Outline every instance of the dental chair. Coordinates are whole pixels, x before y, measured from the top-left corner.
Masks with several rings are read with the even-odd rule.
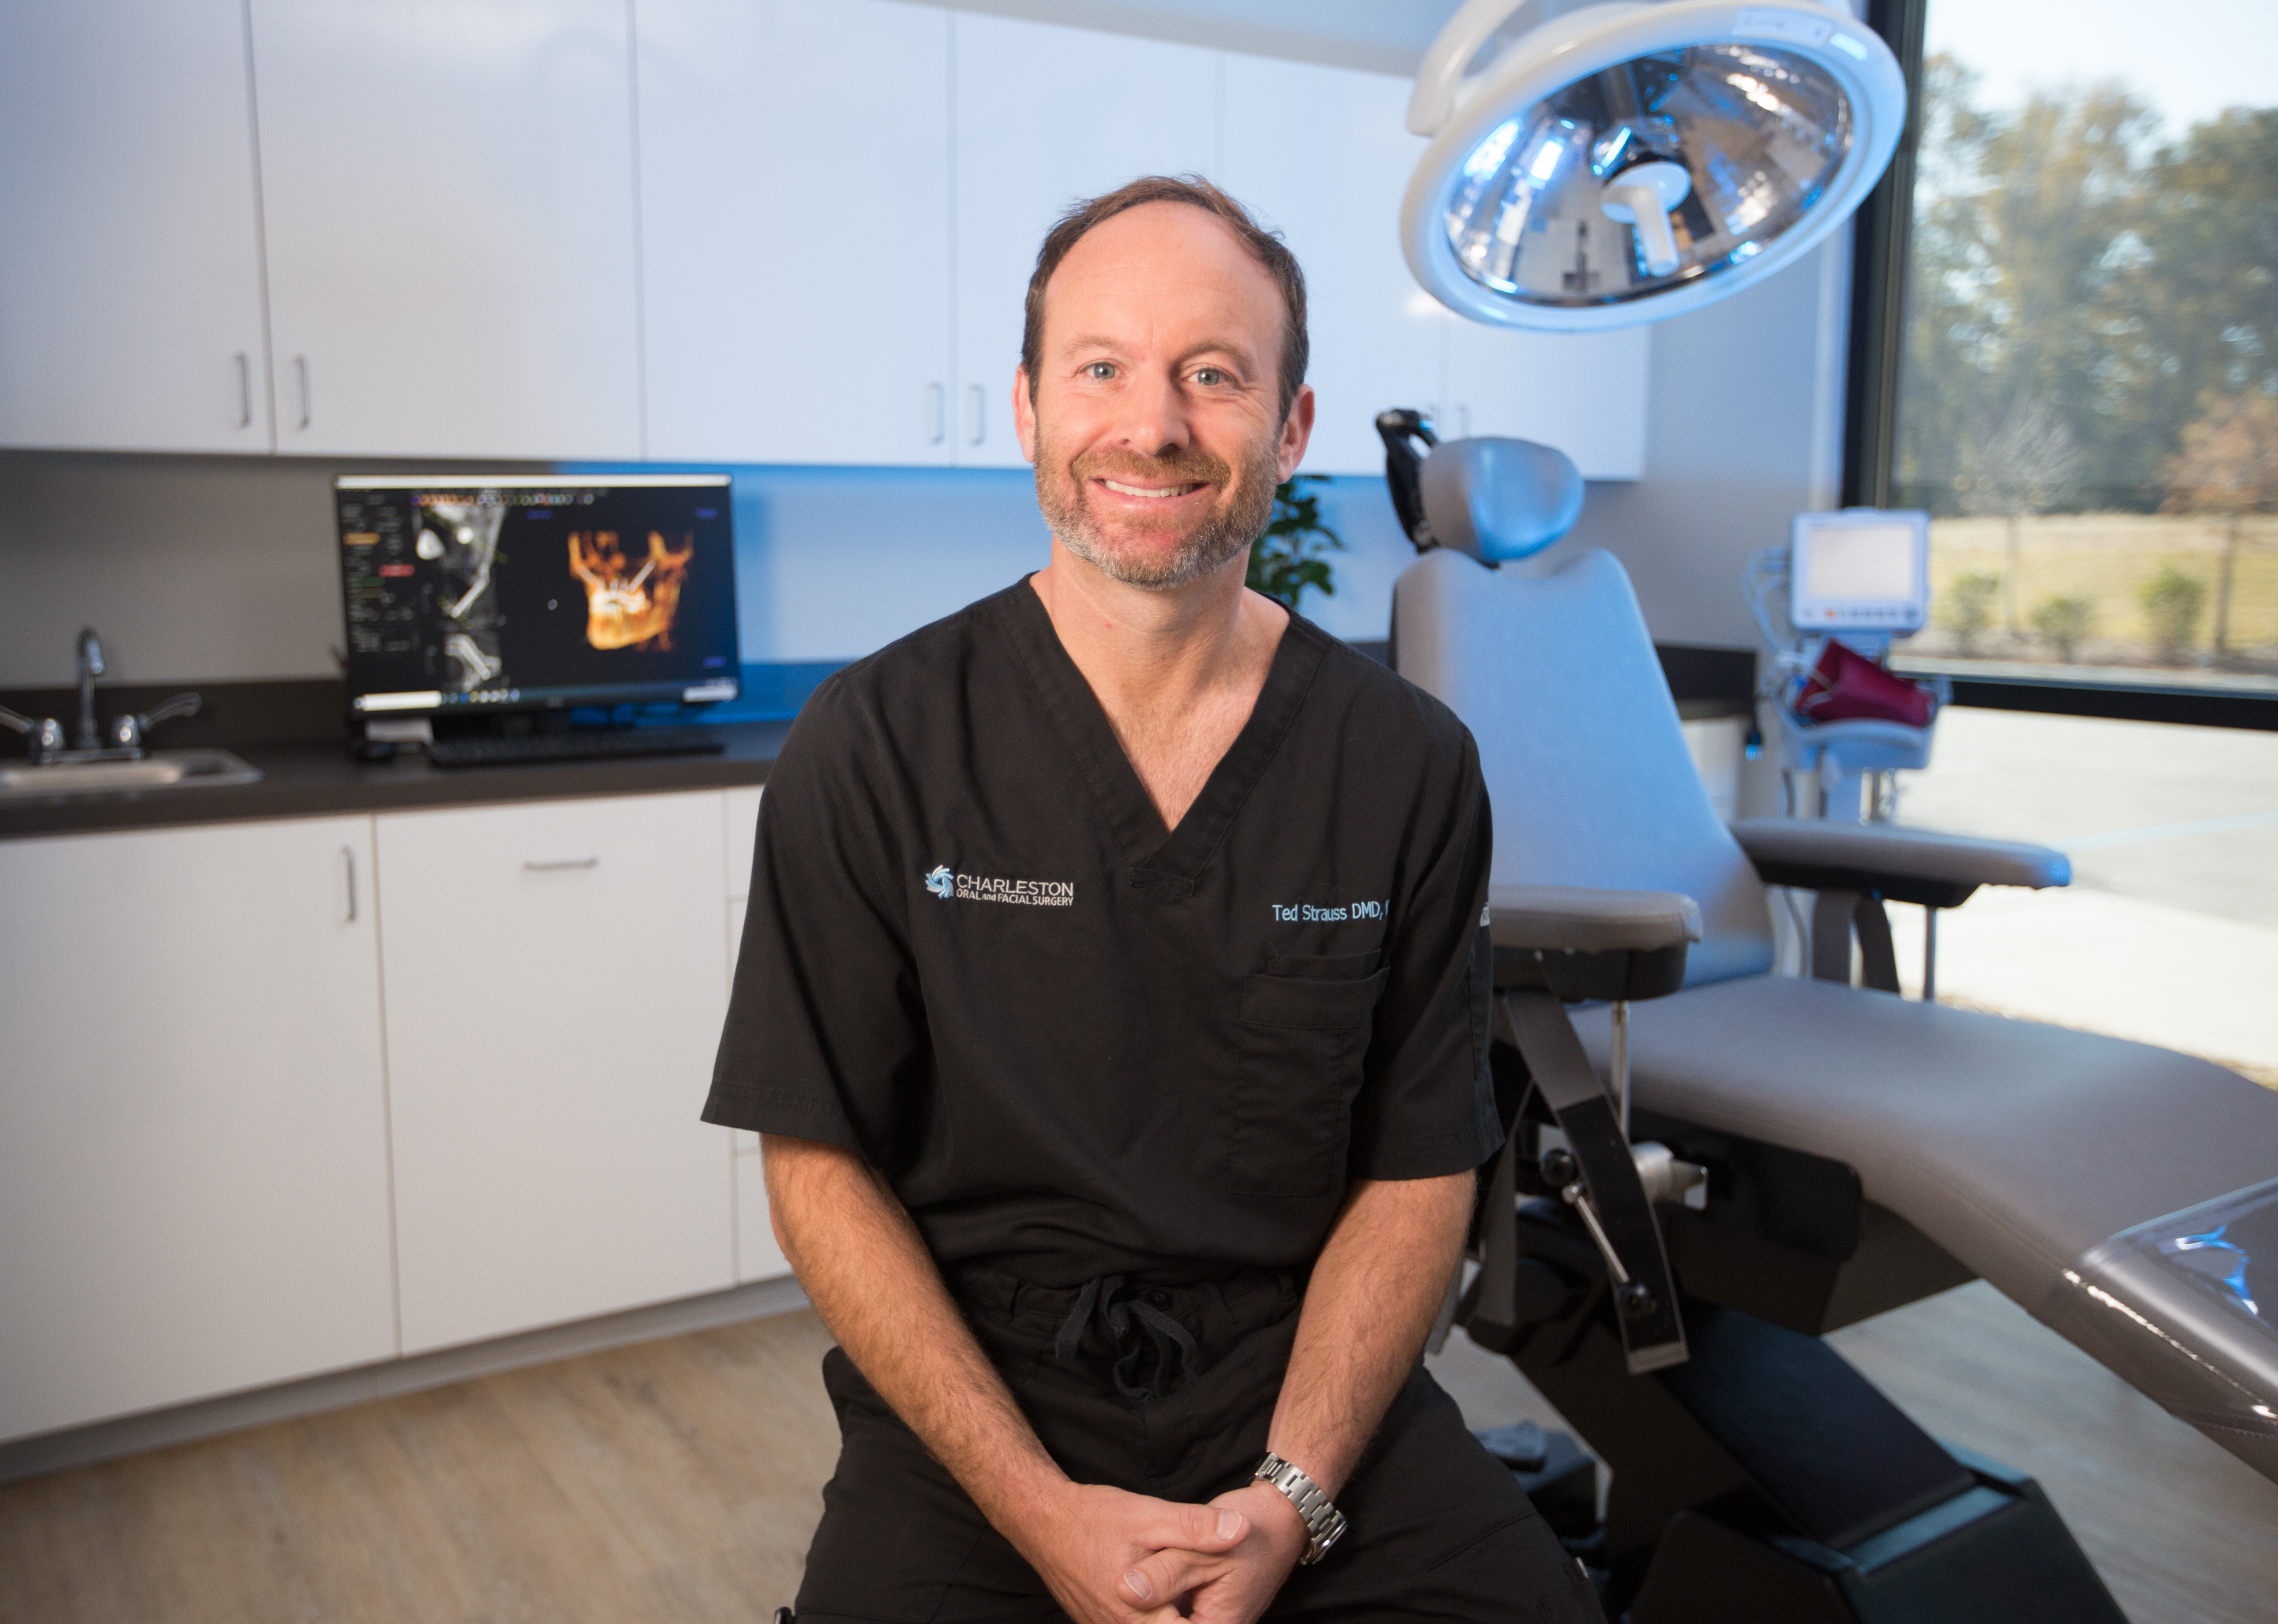
[[[1611,1467],[1604,1522],[1574,1543],[1604,1577],[1609,1615],[1643,1624],[1727,1620],[2105,1620],[2122,1616],[2032,1481],[1929,1437],[1820,1339],[1824,1333],[1980,1276],[2267,1477],[2278,1464],[2278,1097],[2208,1061],[2143,1045],[1897,997],[1884,904],[1958,907],[1981,885],[2062,885],[2066,860],[2047,849],[1900,829],[1765,819],[1725,825],[1709,807],[1626,575],[1609,554],[1590,550],[1537,576],[1494,567],[1556,540],[1579,514],[1581,479],[1555,450],[1509,440],[1433,443],[1412,413],[1381,417],[1395,502],[1422,553],[1395,588],[1393,663],[1457,712],[1477,739],[1495,818],[1491,900],[1498,1096],[1513,1132],[1484,1192],[1472,1252],[1479,1266],[1454,1316],[1476,1343],[1510,1358]],[[1768,885],[1817,891],[1811,977],[1776,976]],[[1852,985],[1855,926],[1869,984]]]

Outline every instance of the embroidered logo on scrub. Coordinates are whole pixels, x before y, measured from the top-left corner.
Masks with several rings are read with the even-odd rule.
[[[1073,882],[1005,879],[952,871],[947,865],[939,865],[921,877],[927,889],[939,900],[996,902],[1039,907],[1071,907],[1074,901]]]

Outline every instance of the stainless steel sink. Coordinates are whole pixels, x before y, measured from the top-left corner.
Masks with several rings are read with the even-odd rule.
[[[229,751],[209,748],[150,752],[135,759],[64,760],[40,765],[13,763],[0,767],[0,798],[111,793],[162,788],[187,788],[248,784],[260,779],[262,772]]]

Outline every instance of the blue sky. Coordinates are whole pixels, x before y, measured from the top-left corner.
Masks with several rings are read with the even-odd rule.
[[[2170,135],[2230,105],[2278,105],[2278,0],[1932,0],[1927,22],[1927,49],[1949,51],[1984,74],[1984,105],[2014,105],[2030,89],[2117,77],[2165,113]]]

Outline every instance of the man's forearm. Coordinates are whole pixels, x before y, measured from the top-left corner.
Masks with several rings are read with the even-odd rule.
[[[1363,1182],[1349,1195],[1311,1277],[1291,1358],[1271,1424],[1268,1448],[1296,1465],[1334,1498],[1349,1477],[1422,1351],[1461,1254],[1476,1189],[1473,1174],[1419,1180]]]
[[[1067,1480],[1043,1447],[957,1307],[918,1231],[897,1199],[861,1159],[838,1146],[769,1134],[764,1142],[767,1185],[778,1240],[823,1321],[858,1368],[999,1528],[1009,1530],[1031,1500]]]

